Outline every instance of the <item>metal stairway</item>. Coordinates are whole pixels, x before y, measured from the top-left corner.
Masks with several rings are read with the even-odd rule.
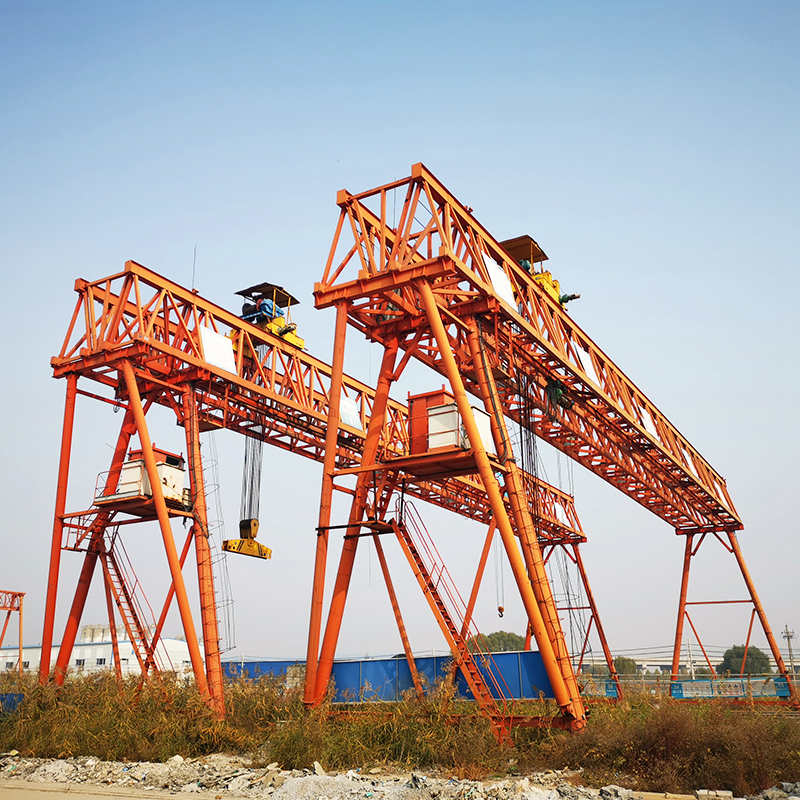
[[[100,553],[104,576],[107,581],[135,656],[142,671],[149,651],[149,645],[146,632],[136,607],[135,592],[138,580],[131,590],[112,549]]]
[[[511,717],[506,693],[510,694],[507,685],[503,691],[501,672],[494,666],[491,654],[482,652],[479,648],[480,634],[470,618],[465,626],[466,607],[453,580],[420,517],[411,503],[404,502],[400,519],[392,519],[389,523],[396,536],[429,605],[449,645],[455,662],[461,671],[474,698],[482,713],[489,718],[496,736],[502,741],[508,741]],[[469,641],[475,650],[470,650]],[[487,676],[491,685],[487,685]]]

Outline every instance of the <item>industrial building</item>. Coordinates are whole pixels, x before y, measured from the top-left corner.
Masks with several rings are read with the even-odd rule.
[[[97,672],[114,668],[113,646],[111,632],[108,625],[88,624],[82,626],[73,650],[68,670],[75,673]],[[171,664],[173,671],[180,673],[191,673],[191,665],[187,643],[183,639],[161,637],[159,645],[159,652],[164,662]],[[129,638],[121,636],[118,640],[119,664],[122,675],[137,675],[141,673],[141,667],[135,655],[133,646]],[[41,658],[41,645],[22,647],[23,672],[35,672],[39,669]],[[16,645],[0,648],[0,667],[4,672],[18,669],[18,649]]]

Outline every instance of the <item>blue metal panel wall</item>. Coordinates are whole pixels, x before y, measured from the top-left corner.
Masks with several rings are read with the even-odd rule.
[[[15,711],[16,709],[22,701],[25,696],[21,693],[5,693],[0,695],[0,713],[9,713]]]
[[[334,662],[332,674],[336,690],[334,700],[339,701],[384,700],[399,700],[406,691],[414,690],[407,661],[402,656],[388,659],[370,659]],[[492,654],[491,668],[498,677],[497,681],[504,695],[511,698],[553,697],[539,652],[532,651]],[[229,678],[245,677],[253,680],[265,675],[283,676],[289,666],[305,663],[301,661],[285,661],[251,660],[222,662],[224,673]],[[452,659],[448,656],[417,657],[416,665],[424,687],[430,689],[447,674]],[[463,676],[459,671],[456,681],[457,692],[462,697],[473,699]],[[490,689],[496,697],[498,691],[489,677],[487,667],[479,662],[479,666]]]

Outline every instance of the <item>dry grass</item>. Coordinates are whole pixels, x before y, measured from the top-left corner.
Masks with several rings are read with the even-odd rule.
[[[587,731],[579,736],[532,729],[515,729],[515,750],[497,745],[485,721],[473,715],[471,705],[453,700],[450,686],[439,686],[422,702],[410,696],[401,702],[355,705],[345,709],[326,703],[314,710],[304,708],[299,690],[288,690],[274,680],[228,684],[226,720],[215,719],[192,688],[166,675],[138,692],[135,679],[119,685],[110,674],[70,678],[60,691],[27,680],[23,687],[27,697],[17,713],[0,717],[0,751],[15,748],[25,755],[52,756],[94,755],[109,760],[163,760],[178,752],[187,757],[218,751],[254,754],[255,764],[277,761],[287,768],[308,767],[316,759],[331,770],[390,762],[398,767],[437,768],[468,777],[550,768],[583,767],[585,782],[598,785],[611,782],[653,791],[690,791],[698,787],[728,788],[738,795],[753,792],[782,780],[800,780],[800,719],[762,711],[734,709],[713,703],[689,703],[643,697],[615,705],[596,705]],[[545,713],[552,706],[528,702],[527,713]],[[0,692],[16,688],[0,680]]]

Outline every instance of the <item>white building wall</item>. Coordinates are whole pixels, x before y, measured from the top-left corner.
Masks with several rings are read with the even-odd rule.
[[[69,664],[69,672],[74,674],[114,669],[113,652],[109,628],[95,625],[81,628],[79,640],[74,645]],[[157,649],[164,669],[170,669],[181,674],[192,672],[188,646],[184,640],[173,638],[162,638]],[[127,639],[119,639],[118,644],[121,671],[123,675],[138,675],[141,671],[139,663],[135,656],[131,642]],[[22,656],[24,672],[38,672],[41,657],[41,646],[23,646]],[[0,649],[0,671],[14,671],[18,669],[18,646],[7,646]],[[55,663],[59,645],[54,643],[50,662]]]

